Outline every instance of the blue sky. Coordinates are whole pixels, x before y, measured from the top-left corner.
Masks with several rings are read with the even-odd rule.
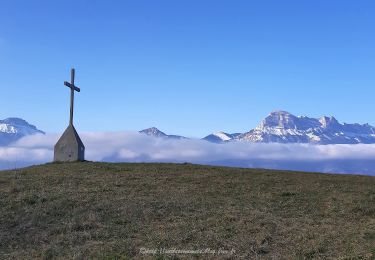
[[[70,79],[70,67],[76,67],[76,83],[82,90],[76,95],[75,124],[79,131],[139,130],[154,126],[168,133],[199,137],[214,131],[243,132],[255,127],[270,111],[282,109],[295,114],[312,116],[333,115],[343,122],[375,123],[374,109],[375,85],[375,1],[367,1],[162,1],[88,1],[1,0],[0,5],[0,77],[1,103],[0,118],[14,116],[23,118],[49,132],[61,132],[66,128],[69,118],[69,92],[62,82]]]

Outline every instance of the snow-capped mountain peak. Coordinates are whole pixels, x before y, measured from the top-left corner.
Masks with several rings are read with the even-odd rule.
[[[320,118],[319,121],[321,124],[323,128],[333,127],[338,126],[340,125],[338,121],[333,117],[332,116],[330,117],[324,116]]]
[[[222,132],[217,132],[213,133],[213,135],[219,138],[223,141],[227,141],[232,139],[232,138],[229,134]]]
[[[176,135],[170,135],[166,134],[155,127],[150,127],[152,128],[145,129],[138,132],[140,133],[155,137],[169,138],[172,139],[187,139],[187,138],[182,136]]]
[[[261,142],[294,143],[336,144],[375,143],[375,128],[367,124],[363,125],[357,124],[341,124],[333,117],[324,116],[318,119],[301,116],[297,117],[285,111],[276,111],[271,113],[254,129],[246,133],[240,135],[235,139],[240,141]]]
[[[44,134],[44,132],[40,130],[38,130],[35,126],[30,124],[26,121],[22,119],[18,118],[8,118],[4,120],[0,120],[0,145],[7,145],[11,143],[12,142],[16,141],[22,137],[33,134],[38,134],[36,133]]]
[[[0,130],[1,132],[18,134],[25,135],[37,133],[43,133],[44,135],[44,132],[37,129],[36,126],[30,124],[26,121],[22,119],[18,118],[6,118],[8,119],[0,120]]]
[[[256,128],[261,129],[268,127],[272,127],[286,129],[295,129],[296,127],[296,120],[298,120],[298,118],[291,114],[285,111],[274,111],[269,114],[265,119],[261,121],[260,125]]]
[[[238,133],[230,134],[223,132],[219,131],[221,132],[215,132],[203,138],[203,140],[210,141],[208,142],[218,143],[227,142],[232,140],[239,135],[241,135]]]
[[[167,135],[163,132],[159,130],[159,129],[155,127],[150,127],[152,128],[148,128],[141,131],[139,132],[150,136],[159,137],[166,137]]]

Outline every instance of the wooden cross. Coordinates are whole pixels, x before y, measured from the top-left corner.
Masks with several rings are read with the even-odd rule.
[[[73,125],[73,119],[74,101],[74,91],[80,92],[80,88],[74,85],[75,74],[75,70],[73,67],[71,70],[71,82],[64,81],[64,85],[70,88],[71,90],[70,108],[70,120],[69,124],[72,125]]]

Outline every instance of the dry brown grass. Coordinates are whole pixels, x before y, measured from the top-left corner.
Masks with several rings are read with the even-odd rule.
[[[65,164],[50,164],[13,171],[0,172],[0,258],[104,258],[109,259],[126,258],[257,258],[302,258],[355,258],[369,259],[375,257],[375,178],[367,176],[350,176],[214,167],[184,164],[115,164],[86,162]],[[140,253],[141,248],[151,249],[216,250],[235,250],[235,254],[169,254],[145,255]]]

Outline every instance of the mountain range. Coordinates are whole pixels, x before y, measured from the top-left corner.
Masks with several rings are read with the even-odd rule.
[[[284,111],[274,111],[261,121],[259,125],[247,132],[241,133],[235,133],[217,132],[207,135],[203,140],[215,143],[222,143],[239,141],[261,143],[298,143],[321,144],[368,144],[375,143],[375,127],[368,124],[351,124],[341,123],[333,117],[324,116],[320,118],[312,118],[305,116],[296,116]],[[44,132],[20,118],[8,118],[4,120],[0,120],[0,146],[8,145],[24,136],[39,133],[44,134]],[[154,127],[140,131],[140,133],[159,138],[178,139],[188,139],[187,137],[167,134]]]
[[[333,117],[324,116],[320,118],[311,118],[304,116],[296,116],[284,111],[276,111],[269,114],[256,128],[251,130],[236,137],[235,140],[243,141],[268,143],[272,142],[277,143],[301,143],[324,144],[354,144],[365,143],[363,144],[375,143],[375,127],[371,126],[368,124],[341,124]]]
[[[247,132],[241,133],[237,133],[215,132],[201,139],[215,143],[222,143],[236,141],[241,141],[261,143],[299,143],[322,144],[366,144],[375,143],[375,127],[368,124],[351,124],[341,123],[333,117],[324,116],[320,118],[312,118],[305,116],[297,116],[285,111],[273,111],[264,119],[260,123],[257,127]],[[140,132],[153,136],[169,138],[169,136],[161,132],[163,135],[158,134],[160,131],[156,128],[149,128]],[[178,138],[184,138],[180,136]]]

